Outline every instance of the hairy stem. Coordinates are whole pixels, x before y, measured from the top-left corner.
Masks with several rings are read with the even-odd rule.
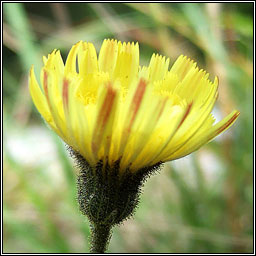
[[[97,224],[93,223],[95,224],[91,224],[91,245],[90,252],[93,253],[104,253],[107,249],[111,236],[111,226],[106,224]]]

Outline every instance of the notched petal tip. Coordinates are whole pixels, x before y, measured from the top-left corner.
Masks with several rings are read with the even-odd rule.
[[[174,63],[170,71],[178,75],[178,76],[181,82],[182,81],[188,72],[192,69],[198,68],[197,67],[197,63],[195,62],[191,59],[186,56],[182,55],[180,55]]]

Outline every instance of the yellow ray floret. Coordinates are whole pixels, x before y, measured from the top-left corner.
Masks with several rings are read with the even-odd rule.
[[[128,169],[133,173],[144,167],[179,158],[189,154],[196,150],[230,127],[235,122],[240,112],[235,110],[218,123],[214,125],[214,118],[211,113],[218,95],[218,81],[217,77],[212,83],[208,78],[209,74],[198,68],[195,62],[182,55],[176,61],[169,70],[169,59],[157,54],[153,54],[148,67],[139,65],[139,43],[123,43],[110,39],[104,40],[98,57],[93,44],[81,41],[73,46],[64,65],[60,52],[55,50],[46,57],[43,57],[44,65],[41,72],[41,89],[36,79],[33,67],[31,69],[29,82],[30,92],[36,107],[50,127],[70,146],[84,157],[90,165],[94,166],[100,161],[111,166],[119,161],[121,173]]]

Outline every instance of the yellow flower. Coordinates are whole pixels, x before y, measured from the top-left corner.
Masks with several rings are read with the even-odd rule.
[[[71,49],[64,66],[60,51],[55,50],[43,59],[44,65],[41,71],[41,78],[42,90],[39,86],[35,76],[33,67],[31,68],[29,86],[34,103],[43,117],[53,130],[69,145],[77,152],[82,155],[91,166],[95,166],[101,159],[103,163],[113,166],[116,161],[120,161],[120,173],[128,168],[132,173],[142,168],[182,157],[189,154],[208,142],[232,125],[240,113],[235,110],[218,123],[214,124],[214,118],[211,113],[218,94],[218,81],[217,77],[212,83],[208,78],[209,74],[198,68],[195,62],[182,55],[175,62],[169,70],[169,59],[157,54],[152,56],[148,66],[139,66],[139,48],[138,43],[122,43],[115,40],[104,40],[98,58],[93,44],[84,42],[77,43]]]

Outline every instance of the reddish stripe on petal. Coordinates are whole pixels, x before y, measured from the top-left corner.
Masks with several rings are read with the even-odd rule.
[[[133,112],[132,117],[129,124],[128,128],[128,132],[130,132],[130,130],[134,121],[141,104],[143,97],[144,96],[147,83],[146,82],[144,79],[140,79],[140,81],[138,85],[135,93],[131,103],[131,107]]]
[[[46,71],[47,70],[44,70],[44,74],[43,85],[45,93],[48,103],[49,103],[49,99],[48,88],[48,75]]]
[[[104,128],[109,118],[113,105],[114,100],[116,95],[116,93],[113,89],[109,83],[107,90],[108,90],[104,100],[103,104],[99,113],[98,119],[98,123],[102,122],[101,124],[101,128]]]
[[[66,108],[67,110],[68,104],[68,90],[69,82],[65,77],[63,80],[63,88],[62,93],[64,108]]]
[[[158,121],[162,114],[166,103],[167,102],[167,98],[164,98],[166,99],[161,102],[162,103],[162,107],[161,105],[159,113],[157,117],[157,121]]]
[[[194,103],[190,103],[188,106],[186,111],[184,115],[177,128],[178,130],[180,127],[183,123],[187,117],[191,110],[192,104]]]
[[[116,96],[116,92],[112,87],[110,83],[107,87],[107,92],[105,98],[101,107],[99,111],[96,123],[96,125],[93,138],[94,138],[93,142],[92,143],[92,149],[95,153],[98,149],[104,133],[104,131],[106,128],[107,123],[111,114],[114,105],[114,101]]]
[[[214,137],[219,134],[232,124],[238,117],[240,114],[240,112],[236,112],[225,124],[218,129],[216,131]]]

